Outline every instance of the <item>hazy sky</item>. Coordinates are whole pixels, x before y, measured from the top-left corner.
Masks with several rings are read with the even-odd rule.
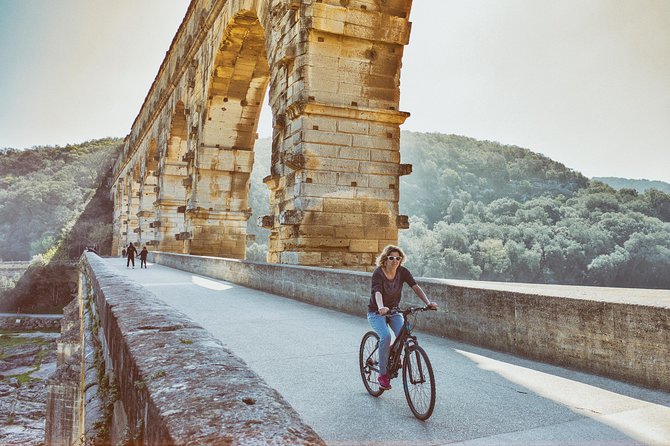
[[[413,0],[411,41],[405,52],[401,82],[401,110],[412,112],[402,129],[453,133],[522,146],[546,155],[589,176],[617,176],[670,181],[670,0]],[[144,0],[0,0],[0,147],[28,147],[37,145],[73,143],[106,136],[127,135],[187,8],[188,1]],[[270,114],[265,110],[258,129],[262,137],[271,134]]]

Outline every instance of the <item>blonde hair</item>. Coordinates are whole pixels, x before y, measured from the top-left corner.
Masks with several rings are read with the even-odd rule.
[[[401,266],[406,260],[406,256],[404,252],[400,247],[393,245],[387,245],[383,250],[376,260],[376,265],[380,267],[385,265],[388,257],[390,253],[395,251],[399,253],[401,257],[400,264]]]

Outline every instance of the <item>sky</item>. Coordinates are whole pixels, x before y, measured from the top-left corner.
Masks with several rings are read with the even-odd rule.
[[[589,176],[613,176],[670,181],[670,0],[414,0],[411,14],[412,34],[403,59],[400,109],[411,113],[402,130],[456,134],[524,147],[543,154]],[[63,145],[109,136],[127,135],[188,6],[188,1],[142,0],[0,0],[0,147],[24,148],[39,145]],[[271,118],[268,106],[264,107],[258,131],[262,138],[271,134]]]

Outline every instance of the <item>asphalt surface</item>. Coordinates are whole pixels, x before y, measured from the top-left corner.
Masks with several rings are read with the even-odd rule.
[[[670,446],[670,394],[520,358],[417,332],[420,343],[428,353],[436,373],[437,401],[433,416],[426,423],[415,419],[407,406],[400,379],[393,380],[393,389],[374,399],[363,387],[358,367],[358,350],[361,337],[369,328],[363,307],[359,318],[281,297],[150,263],[148,269],[126,269],[124,259],[106,259],[112,266],[136,280],[170,305],[188,315],[219,339],[283,396],[329,445],[615,445],[653,444]],[[404,303],[418,303],[406,292]]]

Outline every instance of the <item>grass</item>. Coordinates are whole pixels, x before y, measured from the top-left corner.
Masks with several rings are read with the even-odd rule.
[[[0,359],[4,359],[10,357],[9,352],[11,349],[25,345],[34,344],[40,346],[40,350],[37,353],[31,370],[21,374],[7,376],[6,378],[16,378],[21,385],[31,382],[40,381],[40,379],[31,377],[30,375],[40,370],[42,361],[47,352],[44,347],[51,344],[52,341],[46,340],[42,338],[26,338],[18,337],[19,332],[11,332],[3,329],[0,333]]]

